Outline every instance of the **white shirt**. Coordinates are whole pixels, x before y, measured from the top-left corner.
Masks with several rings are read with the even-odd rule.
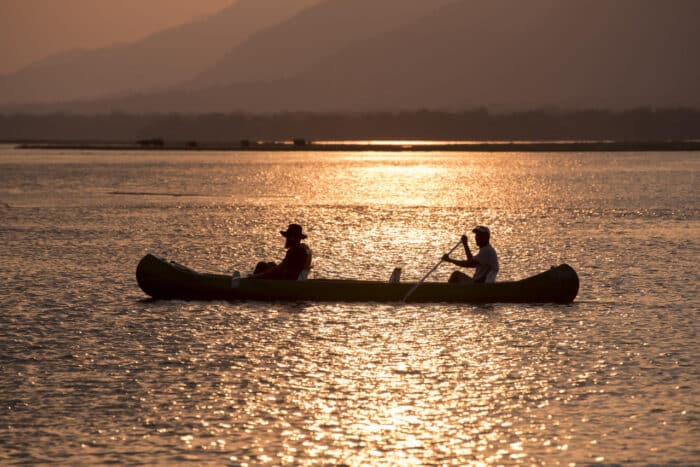
[[[499,270],[499,266],[497,254],[494,248],[489,244],[480,248],[478,254],[474,256],[474,259],[478,261],[479,264],[476,269],[473,279],[475,282],[494,283]]]

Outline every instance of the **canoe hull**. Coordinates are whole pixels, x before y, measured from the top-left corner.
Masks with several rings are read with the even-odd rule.
[[[242,300],[265,301],[371,302],[399,302],[415,284],[410,282],[395,284],[378,281],[315,279],[300,281],[241,280],[232,288],[232,277],[227,275],[201,273],[148,253],[138,264],[136,274],[138,284],[145,293],[155,299],[206,300],[238,301]],[[468,285],[428,282],[421,284],[409,298],[409,302],[510,303],[570,303],[575,299],[579,288],[579,279],[573,268],[565,264],[520,281]]]

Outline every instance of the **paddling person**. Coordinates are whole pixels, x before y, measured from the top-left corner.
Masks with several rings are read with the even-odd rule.
[[[286,239],[285,244],[287,252],[282,262],[278,265],[273,262],[261,262],[256,265],[253,275],[247,277],[250,279],[289,280],[296,280],[300,277],[301,272],[311,267],[312,253],[309,247],[305,244],[301,243],[301,240],[306,239],[307,235],[303,234],[301,225],[295,224],[290,224],[286,231],[280,231],[280,234]]]
[[[447,282],[454,283],[494,283],[499,270],[499,266],[497,254],[495,250],[490,243],[490,231],[488,227],[482,226],[478,226],[471,231],[475,234],[476,243],[479,247],[479,252],[473,256],[468,244],[468,237],[464,234],[461,239],[467,257],[466,261],[455,260],[450,258],[449,254],[445,254],[442,259],[446,261],[461,267],[472,268],[476,268],[475,275],[471,277],[459,271],[454,271]]]

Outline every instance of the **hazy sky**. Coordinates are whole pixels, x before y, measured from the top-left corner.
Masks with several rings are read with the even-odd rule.
[[[65,50],[76,48],[94,48],[136,39],[165,28],[186,22],[199,16],[210,14],[235,2],[235,0],[0,0],[0,74],[14,71],[34,61]]]

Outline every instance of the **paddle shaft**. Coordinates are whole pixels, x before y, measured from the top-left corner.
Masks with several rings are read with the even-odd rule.
[[[439,262],[419,280],[408,292],[404,297],[402,301],[405,302],[426,279],[442,264],[443,260],[442,257]],[[454,252],[462,243],[461,238],[460,241],[449,251],[448,256]]]

